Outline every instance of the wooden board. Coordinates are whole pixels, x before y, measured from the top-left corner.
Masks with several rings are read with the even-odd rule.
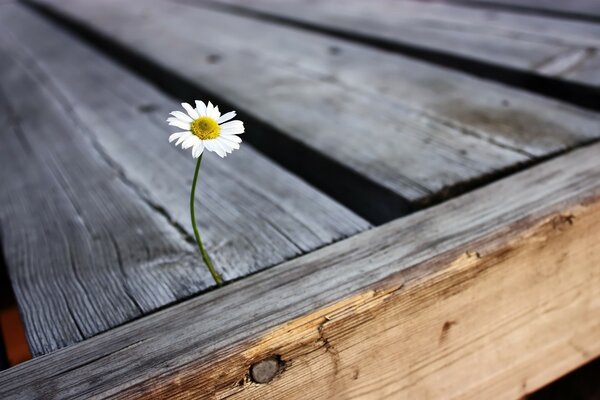
[[[165,310],[79,344],[0,373],[0,398],[13,400],[35,398],[54,399],[89,398],[150,399],[246,398],[250,399],[339,398],[518,398],[600,354],[600,182],[599,147],[596,143],[430,209],[386,224]],[[280,372],[269,384],[255,384],[248,379],[250,366],[272,357],[284,364]]]
[[[340,180],[327,176],[328,168],[310,169],[311,154],[320,154],[345,167],[348,185],[338,197],[375,222],[386,221],[405,212],[401,206],[406,202],[417,207],[442,199],[535,160],[570,148],[598,137],[599,116],[560,103],[396,55],[322,35],[198,7],[166,1],[80,1],[40,1],[36,3],[67,17],[103,36],[95,39],[114,41],[139,56],[135,62],[161,66],[161,76],[184,77],[189,85],[213,92],[275,128],[274,136],[286,135],[307,148],[306,159],[289,160],[296,147],[272,147],[267,140],[260,143],[261,149],[331,192],[340,190]],[[374,186],[390,191],[396,198],[370,198]],[[355,175],[365,177],[375,185],[365,188],[363,182],[353,180]]]
[[[28,338],[34,356],[46,353],[81,340],[203,291],[213,283],[197,252],[189,221],[188,199],[194,161],[188,152],[177,151],[167,140],[170,131],[165,122],[167,114],[179,105],[153,88],[22,6],[4,5],[0,9],[0,110],[2,136],[0,177],[4,185],[0,198],[1,239],[8,270],[27,330]],[[368,228],[369,224],[247,146],[223,160],[208,154],[204,161],[197,197],[197,212],[205,243],[218,269],[228,281],[267,268]]]
[[[365,41],[371,38],[399,45],[396,50],[414,53],[413,47],[417,47],[446,55],[463,57],[510,69],[553,77],[598,88],[600,84],[600,72],[585,72],[591,63],[598,63],[600,58],[600,24],[575,20],[565,20],[533,15],[522,15],[495,9],[482,9],[456,4],[442,4],[430,2],[379,0],[367,2],[356,0],[345,1],[342,8],[338,3],[325,0],[295,0],[283,2],[271,0],[175,0],[192,4],[223,5],[234,6],[228,10],[235,12],[253,11],[263,16],[273,16],[283,18],[280,22],[300,21],[313,27],[329,30]],[[499,71],[497,75],[507,74],[507,71]],[[521,79],[523,84],[527,84],[527,79]]]
[[[558,17],[600,21],[600,3],[595,0],[570,0],[566,1],[546,0],[447,0],[447,1],[471,5],[476,5],[500,8],[517,12],[548,14]]]

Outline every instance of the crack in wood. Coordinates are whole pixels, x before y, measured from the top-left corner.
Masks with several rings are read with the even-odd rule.
[[[332,360],[333,366],[333,375],[336,376],[338,375],[340,364],[340,359],[338,351],[336,349],[326,336],[324,331],[325,325],[331,320],[326,316],[325,316],[322,323],[319,324],[317,328],[318,336],[319,337],[318,341],[322,343],[326,353],[330,355]]]

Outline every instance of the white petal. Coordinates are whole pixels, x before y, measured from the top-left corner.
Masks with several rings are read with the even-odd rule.
[[[228,121],[236,116],[236,112],[234,111],[232,111],[221,115],[216,122],[220,124],[225,122]]]
[[[222,149],[226,156],[229,152],[230,154],[233,150],[234,149],[230,146],[224,141],[218,138],[216,139],[215,140],[217,145]]]
[[[213,152],[217,153],[222,159],[225,155],[225,153],[222,149],[216,142],[216,140],[212,139],[214,140],[207,140],[203,141],[203,143],[206,149]]]
[[[204,149],[204,146],[201,140],[193,147],[192,152],[193,158],[198,158],[202,153]]]
[[[219,137],[223,137],[230,141],[237,143],[241,143],[242,141],[242,139],[238,136],[231,134],[227,134],[221,133]]]
[[[215,106],[213,110],[213,114],[212,118],[216,120],[218,120],[220,118],[221,114],[219,110],[218,106]]]
[[[193,135],[192,135],[189,137],[183,142],[182,147],[184,149],[190,148],[191,147],[198,143],[200,140],[199,138]]]
[[[203,101],[199,101],[201,100],[196,100],[195,102],[196,106],[196,110],[198,114],[200,117],[205,116],[206,116],[206,112],[207,108]]]
[[[244,128],[227,128],[221,130],[221,134],[234,135],[236,135],[244,133]]]
[[[183,142],[191,136],[193,134],[190,132],[186,132],[185,134],[180,137],[177,141],[175,145],[177,146]]]
[[[234,151],[235,150],[237,150],[241,147],[239,146],[241,145],[228,142],[222,142],[223,146],[225,147],[227,152],[230,153]]]
[[[235,149],[239,149],[240,145],[239,142],[237,142],[231,139],[233,137],[231,136],[226,136],[222,135],[217,139],[220,140],[222,144],[223,143],[231,148]]]
[[[213,118],[212,117],[214,108],[213,104],[209,101],[207,104],[206,109],[206,116]]]
[[[179,120],[190,123],[194,121],[193,120],[191,117],[184,113],[180,111],[174,111],[169,114],[172,115]]]
[[[229,143],[224,140],[220,137],[216,139],[216,143],[225,153],[229,153],[233,150]]]
[[[188,133],[191,133],[187,131],[183,131],[185,132],[179,132],[173,133],[173,134],[169,136],[169,143],[170,143]]]
[[[168,121],[169,123],[169,125],[178,127],[178,128],[186,130],[190,130],[191,126],[191,123],[178,120],[174,118]]]
[[[185,109],[188,114],[192,119],[196,119],[200,117],[199,116],[196,110],[188,103],[184,103],[186,102],[182,103],[181,104],[184,109]]]
[[[209,151],[214,152],[214,145],[212,140],[203,140],[202,142],[205,148]]]
[[[242,121],[238,120],[234,120],[234,121],[227,122],[220,125],[222,129],[227,128],[243,128],[244,126]]]

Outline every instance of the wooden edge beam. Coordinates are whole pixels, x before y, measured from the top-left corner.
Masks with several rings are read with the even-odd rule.
[[[93,338],[0,373],[0,399],[118,398],[123,399],[174,398],[312,399],[357,398],[515,398],[532,391],[600,354],[600,199],[599,143],[566,155],[443,204],[371,230]]]

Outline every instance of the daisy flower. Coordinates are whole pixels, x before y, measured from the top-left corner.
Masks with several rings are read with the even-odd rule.
[[[167,119],[168,124],[184,130],[170,135],[169,142],[176,141],[176,145],[180,145],[184,149],[191,148],[193,157],[198,159],[205,149],[217,153],[220,157],[224,157],[240,146],[241,139],[238,135],[244,132],[243,122],[239,120],[232,120],[236,115],[235,110],[221,115],[218,107],[209,102],[205,103],[197,100],[195,109],[188,103],[181,104],[186,112],[174,111],[170,113],[171,117]]]
[[[197,160],[190,195],[190,211],[191,223],[201,256],[217,286],[221,286],[222,278],[215,268],[202,242],[196,222],[194,207],[195,203],[195,191],[202,160],[202,154],[205,149],[216,153],[222,158],[240,147],[241,140],[238,135],[244,132],[243,122],[239,120],[232,120],[237,114],[233,111],[221,115],[219,109],[210,102],[206,104],[196,99],[194,108],[188,103],[181,104],[186,113],[179,111],[172,111],[167,121],[170,125],[184,130],[170,135],[169,142],[176,141],[176,145],[180,145],[184,149],[191,148],[193,157]]]

